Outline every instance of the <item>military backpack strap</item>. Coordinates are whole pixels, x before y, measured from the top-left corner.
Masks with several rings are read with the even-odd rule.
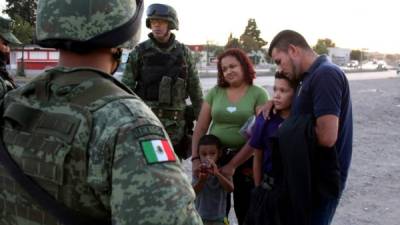
[[[83,215],[69,208],[65,205],[57,200],[34,180],[23,172],[22,168],[16,163],[9,153],[4,143],[2,138],[0,138],[0,162],[8,172],[20,186],[24,190],[28,193],[31,198],[51,215],[62,223],[68,225],[105,225],[111,224],[111,221],[106,221],[93,218],[87,215]],[[113,78],[106,74],[101,74],[96,71],[86,70],[88,71],[74,71],[64,76],[60,76],[54,75],[53,79],[38,79],[35,83],[34,93],[36,97],[44,101],[49,100],[50,97],[49,82],[53,82],[62,85],[70,85],[79,84],[88,80],[92,81],[92,86],[88,88],[84,91],[70,99],[70,103],[84,107],[97,100],[107,96],[118,98],[126,96],[130,98],[134,96],[132,91],[124,85],[114,81]],[[29,129],[32,123],[40,118],[43,118],[43,112],[39,110],[31,108],[18,104],[11,104],[4,113],[3,118],[8,118],[23,129]],[[72,137],[63,135],[63,139],[71,140]],[[60,129],[65,128],[61,123],[57,123]],[[29,93],[31,89],[28,88],[25,92]],[[67,123],[63,125],[72,125]],[[63,132],[58,133],[63,134]]]
[[[25,191],[43,208],[47,210],[50,214],[56,218],[62,223],[66,225],[110,225],[112,221],[106,222],[97,220],[97,219],[88,217],[87,215],[83,216],[80,214],[70,209],[63,204],[57,201],[45,190],[36,182],[26,175],[21,169],[15,162],[10,155],[1,137],[0,139],[0,162],[8,172],[20,186]]]

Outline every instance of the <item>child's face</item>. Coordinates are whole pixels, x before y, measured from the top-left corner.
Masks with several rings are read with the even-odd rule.
[[[218,146],[212,145],[200,145],[199,148],[199,152],[200,160],[203,162],[209,161],[213,161],[214,163],[218,160],[219,156],[219,151],[217,147]]]
[[[274,93],[273,97],[274,107],[278,110],[289,110],[291,106],[292,100],[294,94],[294,90],[290,86],[287,80],[277,78],[279,79],[275,79],[274,88],[273,86]]]

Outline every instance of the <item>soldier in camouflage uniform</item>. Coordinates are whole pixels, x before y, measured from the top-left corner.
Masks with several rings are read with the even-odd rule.
[[[5,96],[2,111],[1,135],[6,148],[0,148],[0,225],[6,225],[105,224],[130,225],[193,225],[202,224],[201,220],[194,208],[194,192],[171,146],[170,141],[160,121],[146,105],[128,88],[110,75],[118,66],[121,50],[118,46],[135,37],[139,33],[143,2],[139,0],[94,0],[88,1],[38,0],[36,35],[37,43],[42,46],[58,48],[60,52],[60,61],[57,67],[46,71],[24,86],[10,92]]]
[[[13,89],[17,87],[14,81],[6,69],[6,65],[8,60],[10,50],[9,45],[10,44],[15,44],[13,45],[21,44],[21,43],[11,32],[12,25],[12,21],[11,20],[0,17],[0,98],[4,96],[4,94]]]
[[[162,122],[172,140],[176,152],[180,158],[187,159],[191,154],[191,137],[194,121],[197,117],[200,110],[203,97],[201,86],[196,68],[189,49],[183,44],[175,40],[175,35],[170,31],[174,29],[178,30],[179,24],[176,12],[172,7],[164,4],[153,4],[148,7],[147,12],[146,26],[152,30],[149,34],[149,39],[144,42],[139,44],[130,54],[122,80],[130,88],[145,101]],[[188,96],[193,106],[190,106],[185,102]]]

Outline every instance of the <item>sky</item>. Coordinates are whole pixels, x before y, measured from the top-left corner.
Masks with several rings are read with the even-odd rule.
[[[372,52],[376,51],[389,54],[400,53],[400,9],[397,4],[398,0],[382,0],[376,1],[354,0],[333,0],[329,1],[319,0],[248,0],[244,1],[232,0],[153,0],[144,0],[146,9],[151,3],[164,3],[173,6],[177,11],[180,24],[180,31],[174,31],[178,40],[186,44],[204,44],[209,43],[221,45],[225,45],[231,32],[237,39],[244,31],[249,18],[254,18],[261,33],[260,35],[265,41],[270,42],[276,33],[285,29],[290,29],[300,32],[312,46],[316,44],[318,39],[330,38],[338,47]],[[145,40],[149,31],[144,24],[145,14],[143,20],[141,40]],[[0,0],[0,8],[5,9],[5,0]]]

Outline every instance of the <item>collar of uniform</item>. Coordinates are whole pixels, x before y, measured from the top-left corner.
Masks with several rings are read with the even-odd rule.
[[[301,80],[304,80],[309,74],[313,74],[318,67],[323,63],[327,61],[328,61],[328,57],[325,55],[321,55],[316,58],[316,59],[309,68],[306,72],[304,72]]]
[[[169,48],[174,45],[175,40],[175,36],[172,32],[168,41],[169,42],[163,43],[162,43],[158,41],[155,39],[153,34],[149,32],[148,37],[151,39],[155,46],[156,46],[161,49],[165,49]]]

